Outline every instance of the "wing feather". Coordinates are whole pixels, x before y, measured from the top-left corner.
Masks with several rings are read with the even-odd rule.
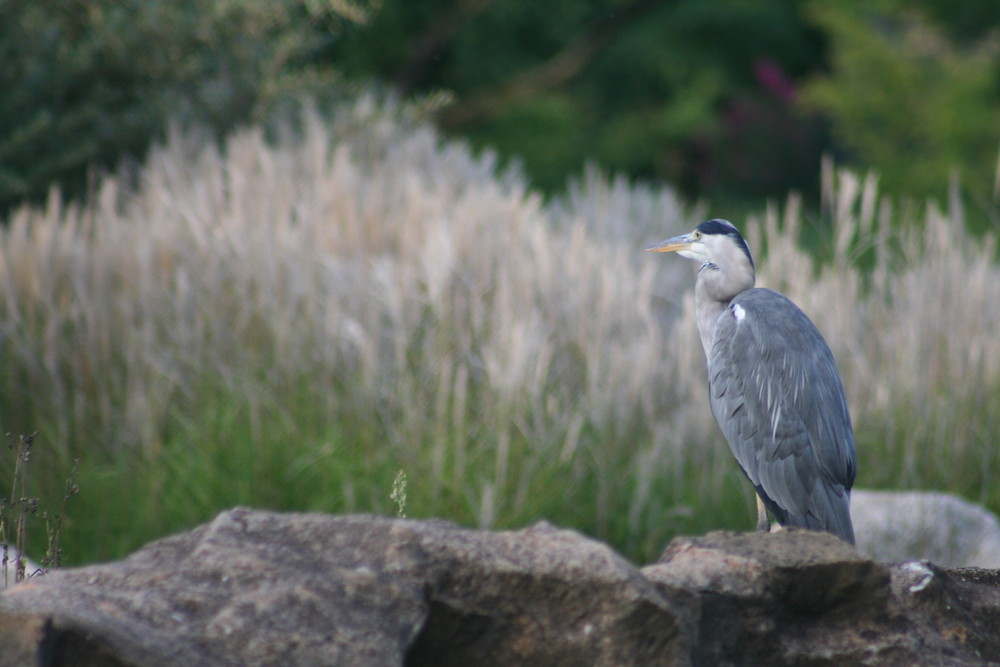
[[[853,431],[841,381],[833,356],[821,335],[805,314],[786,297],[767,289],[757,288],[739,294],[720,316],[715,331],[709,363],[710,405],[737,461],[779,523],[829,531],[854,542],[849,510],[849,491],[854,482],[856,466]],[[744,311],[738,320],[732,311],[736,305]]]

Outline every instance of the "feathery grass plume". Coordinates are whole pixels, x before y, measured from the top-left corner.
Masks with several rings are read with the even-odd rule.
[[[396,505],[396,515],[401,518],[406,518],[407,490],[408,479],[404,470],[400,469],[394,478],[390,498]]]

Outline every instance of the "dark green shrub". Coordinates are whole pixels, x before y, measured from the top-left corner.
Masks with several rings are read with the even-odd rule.
[[[1000,139],[1000,89],[997,85],[997,40],[983,40],[960,44],[951,41],[944,31],[913,11],[878,10],[855,3],[815,3],[812,7],[814,18],[832,38],[832,72],[813,80],[806,90],[807,103],[833,117],[835,135],[857,163],[877,169],[887,190],[908,195],[944,197],[951,174],[957,173],[964,188],[980,203],[992,199]]]
[[[821,35],[804,22],[798,2],[690,0],[669,3],[652,0],[585,0],[466,2],[431,0],[385,0],[369,25],[349,27],[329,52],[347,76],[390,80],[406,93],[444,89],[454,92],[456,103],[440,116],[444,130],[522,161],[535,186],[548,191],[558,190],[589,161],[634,177],[671,182],[689,196],[732,197],[784,196],[790,181],[803,188],[815,188],[822,149],[812,118],[804,121],[762,87],[754,68],[769,59],[795,80],[819,66],[824,58]],[[729,122],[732,109],[752,106],[767,127],[763,141]],[[727,151],[736,139],[746,159],[734,160]]]
[[[116,0],[6,0],[0,22],[0,204],[0,213],[24,199],[38,201],[55,182],[69,196],[83,193],[89,169],[111,169],[127,158],[141,159],[152,142],[161,137],[171,122],[196,124],[221,134],[244,122],[261,121],[302,94],[327,96],[337,89],[333,70],[316,66],[313,56],[334,37],[343,13],[335,9],[310,10],[317,4],[294,0],[234,0],[227,2]]]

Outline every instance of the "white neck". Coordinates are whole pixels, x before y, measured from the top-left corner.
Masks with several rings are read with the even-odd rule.
[[[695,290],[696,320],[703,347],[707,358],[710,358],[713,338],[718,318],[736,295],[753,287],[755,280],[754,267],[748,262],[735,262],[730,264],[731,268],[725,271],[710,262],[705,261],[699,270]]]

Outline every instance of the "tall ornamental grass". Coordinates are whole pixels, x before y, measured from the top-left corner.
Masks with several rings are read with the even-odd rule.
[[[176,134],[149,158],[130,190],[108,177],[90,204],[19,210],[0,232],[0,428],[9,433],[37,431],[35,485],[62,488],[61,472],[80,457],[80,494],[69,507],[62,540],[70,562],[119,556],[149,539],[191,525],[235,504],[297,510],[394,512],[393,481],[401,469],[408,480],[406,513],[413,517],[438,516],[481,527],[514,526],[545,518],[608,540],[637,560],[650,559],[674,533],[752,526],[754,502],[707,409],[703,354],[692,317],[693,265],[643,252],[644,247],[726,211],[686,210],[668,190],[636,186],[588,170],[558,201],[542,202],[515,169],[501,170],[492,154],[475,155],[463,144],[446,142],[400,106],[365,98],[326,121],[306,114],[298,132],[269,143],[257,128],[238,132],[219,151],[195,133]],[[827,336],[844,376],[859,441],[859,486],[950,489],[1000,509],[993,479],[1000,419],[1000,279],[994,238],[970,238],[957,205],[900,208],[879,197],[875,181],[826,169],[829,261],[819,265],[798,244],[808,222],[795,200],[740,224],[757,254],[761,284],[782,290],[801,305]]]

